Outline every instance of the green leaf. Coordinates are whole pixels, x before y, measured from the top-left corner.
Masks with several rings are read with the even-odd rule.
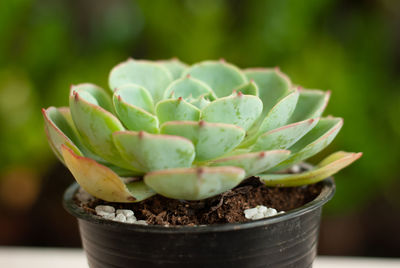
[[[141,130],[152,133],[157,133],[159,123],[157,117],[151,113],[154,109],[153,104],[151,97],[147,91],[142,87],[130,84],[132,85],[126,85],[122,87],[115,92],[113,97],[114,105],[117,114],[119,118],[126,127],[130,130],[141,131]]]
[[[122,86],[115,91],[114,94],[114,98],[120,96],[120,97],[124,102],[129,104],[140,108],[150,113],[154,113],[154,105],[152,97],[150,93],[143,87],[133,84],[128,84],[123,86]]]
[[[191,97],[195,99],[203,95],[211,99],[212,100],[216,99],[215,93],[212,90],[207,84],[197,79],[195,79],[189,76],[186,76],[171,83],[165,91],[164,94],[164,99],[175,98],[182,97],[183,99],[187,99]]]
[[[145,132],[122,131],[114,133],[114,141],[118,149],[125,159],[133,166],[146,171],[150,171],[182,167],[190,167],[195,157],[195,151],[194,146],[191,141],[178,136],[174,136],[153,134],[149,134]]]
[[[258,137],[268,131],[281,127],[285,125],[295,109],[299,94],[298,90],[294,90],[280,100],[269,112],[261,124],[257,125],[253,125],[249,130],[245,139],[239,147],[247,147],[253,144],[257,141]]]
[[[340,118],[335,118],[330,117],[326,118],[321,118],[315,127],[296,143],[288,149],[292,152],[292,155],[286,160],[281,163],[278,167],[280,169],[287,166],[304,160],[316,154],[328,146],[333,140],[336,136],[340,130],[343,124],[343,120]]]
[[[249,177],[259,173],[261,173],[275,166],[281,162],[289,157],[291,151],[283,150],[271,150],[273,151],[268,151],[248,153],[217,159],[209,163],[212,166],[235,166],[244,169],[246,173],[246,177]]]
[[[105,90],[93,84],[87,83],[83,83],[85,84],[72,85],[70,91],[71,92],[76,92],[80,95],[79,96],[83,98],[88,102],[94,105],[99,106],[108,111],[112,113],[113,109],[111,98]]]
[[[201,116],[201,119],[208,122],[233,124],[238,126],[246,130],[250,128],[260,115],[262,110],[262,103],[260,99],[256,96],[248,95],[243,95],[240,91],[239,93],[226,97],[220,98],[203,108]]]
[[[176,135],[184,137],[192,141],[196,149],[196,161],[202,161],[212,159],[225,154],[234,149],[242,140],[245,134],[244,130],[234,125],[218,123],[209,123],[202,121],[198,122],[182,121],[176,122],[168,122],[162,125],[160,129],[161,134]]]
[[[312,129],[314,128],[318,121],[318,119],[310,119],[300,122],[291,124],[277,129],[272,130],[260,136],[252,147],[251,149],[253,152],[270,150],[275,149],[286,149],[293,145]]]
[[[159,194],[169,198],[188,200],[199,200],[211,197],[217,195],[233,188],[239,184],[244,178],[245,174],[244,170],[236,167],[201,167],[197,168],[188,168],[164,170],[147,173],[144,180],[147,185]]]
[[[307,185],[309,184],[316,183],[328,177],[333,175],[342,169],[346,167],[361,157],[362,153],[349,153],[340,151],[333,154],[329,156],[319,163],[320,164],[311,170],[302,173],[296,174],[265,174],[257,175],[263,183],[269,186],[274,186],[287,187]]]
[[[62,145],[61,151],[66,165],[76,180],[82,188],[90,194],[100,199],[110,202],[120,202],[124,203],[141,201],[155,194],[152,190],[142,183],[129,184],[129,190],[127,187],[119,176],[110,169],[96,162],[95,160],[77,155],[73,150],[64,145]]]
[[[238,92],[242,92],[242,94],[247,95],[251,95],[258,96],[259,92],[257,84],[252,80],[253,81],[251,81],[240,86],[234,89],[234,91]]]
[[[311,118],[315,118],[321,116],[329,100],[330,96],[330,91],[325,92],[317,90],[307,90],[301,89],[300,93],[296,108],[292,114],[292,115],[288,122],[291,123],[302,121]]]
[[[183,74],[185,76],[190,74],[190,76],[198,79],[208,84],[218,97],[224,97],[232,94],[233,89],[238,87],[243,84],[247,82],[246,78],[242,73],[240,69],[233,65],[222,61],[203,61],[188,68]]]
[[[99,106],[95,105],[81,97],[79,93],[73,90],[70,97],[70,108],[72,117],[75,125],[82,139],[87,147],[92,151],[104,159],[113,164],[127,169],[137,171],[127,164],[121,157],[113,142],[112,135],[113,132],[125,130],[124,128],[118,119],[112,114]]]
[[[263,108],[262,117],[266,116],[270,110],[277,102],[281,98],[289,93],[291,87],[291,83],[288,77],[281,72],[277,68],[273,69],[268,69],[261,68],[257,69],[248,69],[243,72],[249,80],[253,80],[257,84],[259,91],[258,97],[259,96],[263,103]]]
[[[181,98],[176,99],[169,99],[161,101],[156,105],[156,114],[159,120],[160,124],[169,121],[198,121],[200,117],[200,110],[195,106],[189,103]]]
[[[66,145],[70,148],[77,154],[81,156],[83,155],[81,151],[75,144],[81,144],[77,136],[72,128],[68,122],[62,114],[57,108],[53,107],[49,107],[48,109],[42,109],[42,113],[44,118],[46,134],[49,142],[50,146],[59,160],[64,163],[61,151],[61,146]]]
[[[109,76],[109,84],[110,88],[114,91],[118,88],[124,85],[129,84],[136,84],[143,87],[150,92],[152,96],[154,101],[157,102],[162,99],[163,94],[168,85],[173,81],[172,76],[170,72],[164,67],[160,64],[154,62],[142,60],[137,60],[129,59],[113,68]]]
[[[166,68],[171,73],[173,80],[180,78],[183,72],[187,67],[187,64],[186,64],[182,62],[178,59],[177,58],[173,58],[169,60],[161,60],[156,62],[159,64],[160,64]]]

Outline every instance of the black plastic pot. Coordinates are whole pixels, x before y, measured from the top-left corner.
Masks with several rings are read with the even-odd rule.
[[[255,221],[244,223],[201,226],[193,227],[189,226],[173,227],[132,225],[100,219],[85,212],[73,202],[72,198],[79,186],[75,183],[66,190],[64,197],[64,208],[78,219],[81,237],[90,267],[95,268],[110,267],[187,267],[191,268],[200,267],[253,267],[311,267],[316,254],[317,242],[322,205],[331,199],[335,190],[335,185],[332,179],[328,179],[323,182],[324,186],[320,194],[316,199],[302,207],[280,215]]]

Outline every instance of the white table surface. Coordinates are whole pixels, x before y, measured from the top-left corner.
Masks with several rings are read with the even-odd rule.
[[[81,249],[46,248],[4,247],[0,247],[0,268],[23,268],[27,267],[34,268],[88,268],[83,250]],[[314,268],[343,268],[347,267],[356,268],[367,268],[371,267],[376,268],[382,267],[387,268],[400,268],[400,259],[367,258],[355,257],[338,257],[318,256],[314,263]]]

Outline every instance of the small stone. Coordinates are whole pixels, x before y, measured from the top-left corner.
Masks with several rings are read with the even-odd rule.
[[[252,209],[248,209],[244,210],[245,217],[248,219],[252,219],[252,217],[258,213],[258,209],[256,208],[250,208]]]
[[[134,216],[134,212],[132,210],[124,209],[120,209],[116,210],[116,212],[117,216],[119,214],[121,214],[128,218],[129,217],[130,217]]]
[[[146,221],[144,220],[139,220],[135,222],[135,224],[144,225],[148,225]]]
[[[256,220],[264,218],[264,214],[260,213],[255,214],[251,219],[253,220]]]
[[[245,217],[248,219],[255,220],[269,217],[274,216],[278,214],[284,213],[284,211],[282,211],[278,213],[276,209],[267,207],[262,205],[260,205],[253,208],[244,210]]]
[[[106,213],[102,215],[99,215],[104,219],[110,220],[114,220],[115,218],[115,214],[113,213],[108,213],[108,214]]]
[[[126,218],[126,223],[130,223],[130,224],[134,223],[138,222],[137,221],[136,217],[132,216],[134,217],[130,217]]]
[[[82,202],[80,203],[86,204],[95,199],[94,198],[94,197],[87,192],[82,188],[80,187],[77,194],[76,195],[77,199],[80,201]]]
[[[267,207],[263,206],[258,206],[256,207],[258,211],[258,213],[264,214],[267,213],[268,209]]]
[[[276,209],[272,208],[268,208],[264,214],[264,217],[270,217],[276,215],[277,213]]]
[[[99,215],[99,213],[105,214],[104,213],[108,214],[113,213],[115,212],[115,208],[111,206],[103,205],[97,205],[95,209],[97,214]]]
[[[126,217],[122,214],[117,214],[113,220],[115,221],[122,222],[126,222]]]
[[[294,173],[299,173],[301,171],[301,167],[298,165],[293,165],[291,168],[291,172]]]

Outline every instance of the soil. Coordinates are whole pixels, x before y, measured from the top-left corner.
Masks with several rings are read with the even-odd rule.
[[[235,188],[215,197],[199,201],[187,201],[170,199],[157,195],[138,203],[112,203],[97,199],[87,204],[82,203],[76,199],[76,203],[90,213],[95,214],[94,208],[98,205],[110,205],[117,209],[128,209],[133,210],[135,215],[138,220],[144,220],[151,225],[203,225],[242,222],[250,221],[244,217],[244,210],[261,205],[274,208],[278,211],[288,211],[300,207],[314,199],[320,192],[322,188],[322,183],[307,186],[282,188],[276,187],[267,187],[261,183],[257,178],[253,177],[246,180]]]

